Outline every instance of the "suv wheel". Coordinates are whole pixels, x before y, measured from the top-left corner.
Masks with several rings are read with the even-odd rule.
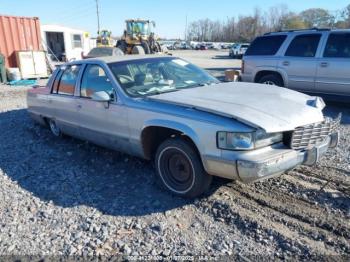
[[[275,74],[268,74],[270,75],[266,75],[259,79],[258,83],[269,85],[274,85],[282,87],[284,86],[283,81],[281,77]]]
[[[166,140],[158,147],[155,159],[155,164],[158,178],[161,183],[161,185],[176,195],[184,197],[193,198],[198,196],[205,192],[209,188],[212,178],[212,176],[206,173],[204,169],[200,158],[194,148],[184,140],[171,138]]]

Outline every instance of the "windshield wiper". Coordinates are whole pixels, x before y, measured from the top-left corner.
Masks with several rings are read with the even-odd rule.
[[[168,93],[172,92],[179,91],[179,89],[173,89],[169,90],[166,90],[162,91],[156,90],[145,94],[145,96],[159,95],[164,93]]]
[[[201,83],[197,83],[183,87],[180,89],[192,88],[206,86],[214,84],[219,84],[215,82],[207,81],[209,82]]]

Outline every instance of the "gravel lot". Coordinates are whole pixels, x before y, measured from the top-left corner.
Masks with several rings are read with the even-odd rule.
[[[53,137],[48,129],[33,123],[26,113],[25,88],[13,88],[0,85],[0,255],[33,255],[44,256],[71,255],[98,256],[125,255],[149,255],[153,258],[180,255],[220,256],[228,261],[235,259],[244,260],[297,258],[317,260],[322,257],[332,260],[348,260],[350,255],[350,176],[350,108],[344,108],[333,105],[326,109],[326,114],[335,118],[339,112],[343,112],[340,146],[327,154],[316,167],[300,167],[278,178],[248,185],[216,178],[207,195],[200,199],[186,200],[173,196],[157,188],[152,163],[112,151],[68,137],[61,139]]]

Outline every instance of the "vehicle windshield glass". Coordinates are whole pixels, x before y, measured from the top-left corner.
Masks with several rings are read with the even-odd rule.
[[[219,81],[203,70],[194,65],[187,62],[181,59],[172,57],[162,57],[158,58],[150,58],[110,63],[109,66],[115,77],[127,94],[133,97],[147,96],[176,91],[182,89],[195,87],[219,83]]]
[[[137,34],[148,35],[150,31],[149,24],[144,22],[129,22],[128,21],[127,26],[128,33],[133,34]]]
[[[113,48],[106,48],[100,47],[102,48],[93,48],[88,54],[88,56],[100,57],[105,56],[111,56],[113,51]]]

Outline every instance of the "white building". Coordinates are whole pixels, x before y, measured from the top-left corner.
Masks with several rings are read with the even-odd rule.
[[[54,61],[56,56],[60,61],[69,61],[83,58],[81,57],[82,52],[88,53],[90,49],[94,47],[93,45],[93,41],[90,41],[90,36],[88,32],[81,30],[62,26],[58,25],[41,25],[41,35],[44,49],[50,54],[52,55]]]

